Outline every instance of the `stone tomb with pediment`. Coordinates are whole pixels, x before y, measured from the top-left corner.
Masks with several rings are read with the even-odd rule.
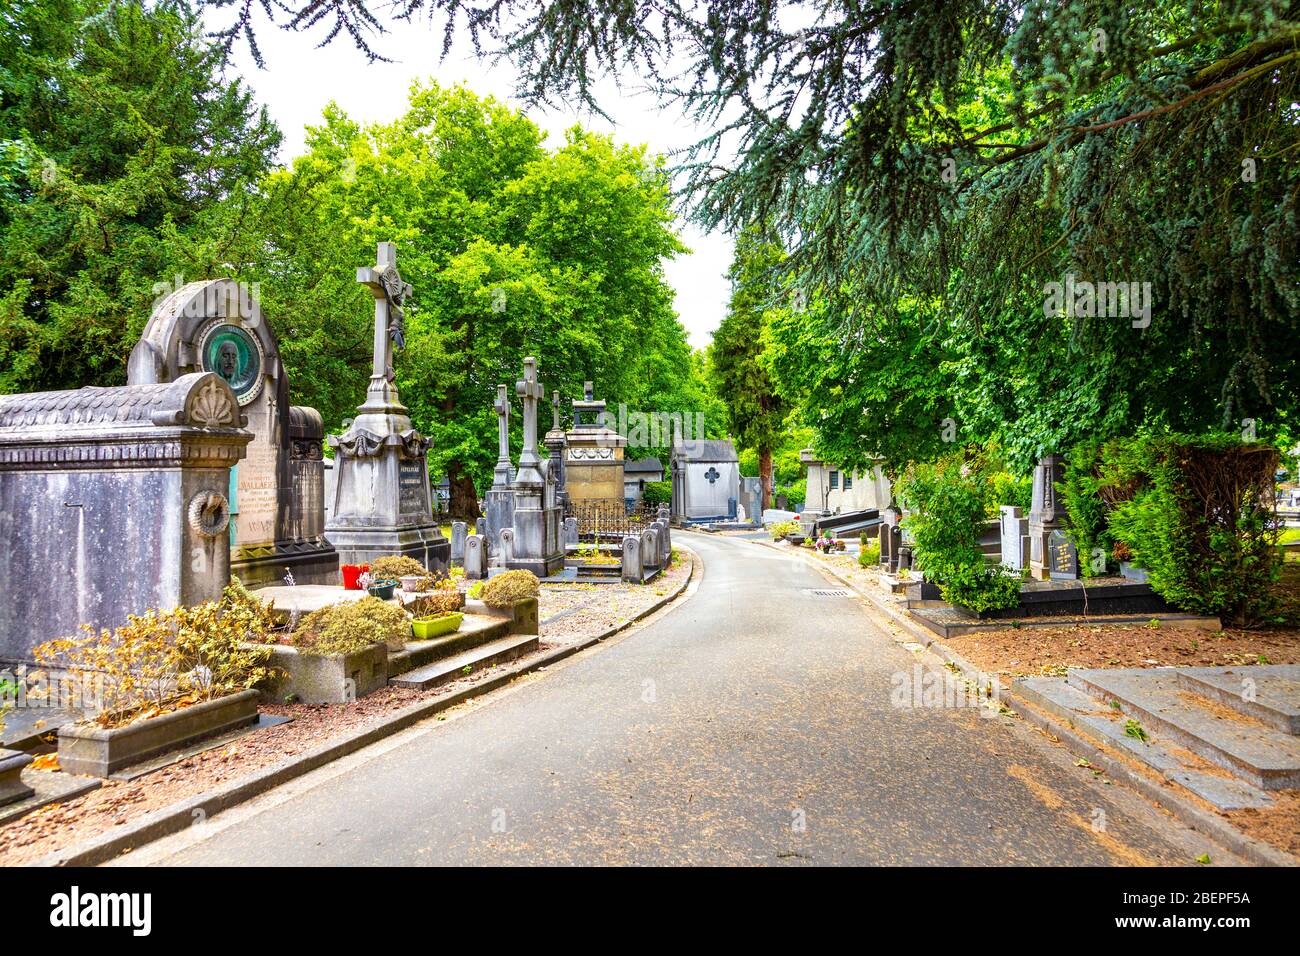
[[[5,598],[0,603],[0,664],[32,664],[32,648],[45,641],[75,635],[81,623],[108,629],[124,623],[128,615],[217,599],[228,582],[230,566],[228,489],[231,468],[241,458],[250,439],[234,395],[223,377],[198,371],[166,383],[0,396],[0,579],[6,582]]]
[[[214,372],[230,385],[253,436],[244,459],[234,468],[229,495],[233,520],[231,571],[252,588],[282,583],[289,573],[297,584],[338,584],[339,556],[324,535],[323,422],[314,408],[290,405],[290,389],[273,330],[245,285],[226,278],[189,283],[165,298],[154,311],[130,357],[127,382],[133,385],[167,383],[194,372]]]

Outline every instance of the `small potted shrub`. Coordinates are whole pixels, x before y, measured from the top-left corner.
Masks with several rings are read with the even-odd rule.
[[[411,626],[415,639],[425,640],[457,631],[463,621],[464,615],[460,612],[464,602],[464,597],[458,589],[439,588],[432,593],[420,596],[407,606],[414,618]]]

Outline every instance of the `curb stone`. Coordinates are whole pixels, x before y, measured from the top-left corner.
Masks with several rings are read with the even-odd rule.
[[[1040,710],[1031,696],[1014,684],[999,689],[1000,700],[1033,726],[1058,738],[1069,750],[1106,770],[1111,777],[1123,781],[1191,828],[1208,836],[1233,853],[1254,864],[1272,866],[1300,867],[1300,860],[1280,849],[1245,834],[1229,822],[1198,806],[1172,789],[1154,781],[1084,738],[1063,721]],[[832,576],[902,627],[911,639],[931,653],[943,664],[952,663],[978,686],[983,672],[938,640],[929,632],[843,575],[834,567],[799,554],[800,559]],[[759,545],[785,551],[765,541],[757,541]]]
[[[519,677],[551,665],[613,637],[681,596],[695,577],[698,555],[685,548],[692,561],[683,583],[645,609],[598,634],[557,649],[526,664],[512,667],[475,685],[445,697],[419,702],[346,738],[281,761],[204,794],[152,812],[138,820],[25,864],[31,867],[94,866],[188,828],[195,819],[209,819],[285,783],[353,753],[450,708],[511,683]]]

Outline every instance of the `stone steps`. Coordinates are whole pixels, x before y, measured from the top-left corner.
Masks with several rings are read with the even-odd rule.
[[[1275,800],[1261,789],[1224,771],[1208,768],[1185,750],[1169,746],[1158,735],[1152,735],[1148,728],[1148,741],[1125,735],[1125,713],[1111,708],[1108,704],[1067,683],[1066,677],[1031,677],[1017,680],[1015,686],[1018,695],[1036,707],[1062,720],[1077,732],[1099,746],[1119,752],[1145,766],[1159,776],[1179,784],[1220,810],[1267,807],[1274,804]]]
[[[390,685],[421,690],[432,688],[456,678],[499,662],[512,659],[536,649],[539,645],[539,638],[535,635],[508,635],[474,646],[469,649],[415,668],[389,680]]]
[[[470,614],[466,613],[460,628],[454,633],[423,641],[409,641],[402,651],[390,652],[388,659],[388,673],[390,678],[434,662],[472,649],[505,636],[509,633],[509,622],[504,618]]]
[[[1146,731],[1159,735],[1165,742],[1186,749],[1265,791],[1300,787],[1300,738],[1239,713],[1188,688],[1198,685],[1180,677],[1176,668],[1148,669],[1071,669],[1066,679],[1070,685],[1107,704],[1116,700],[1125,715],[1140,722]],[[1261,666],[1255,681],[1271,675]],[[1233,672],[1240,675],[1248,668],[1236,668]]]
[[[1258,668],[1250,666],[1235,668],[1181,668],[1176,671],[1179,680],[1192,691],[1270,725],[1287,734],[1300,735],[1300,665],[1272,665],[1267,673],[1257,675]]]

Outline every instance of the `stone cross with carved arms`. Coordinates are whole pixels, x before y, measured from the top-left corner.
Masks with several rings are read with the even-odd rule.
[[[395,243],[380,241],[377,245],[377,261],[375,267],[361,267],[357,269],[357,281],[369,288],[375,299],[374,353],[371,379],[367,391],[367,405],[377,398],[385,402],[397,402],[396,392],[392,385],[395,377],[393,366],[394,345],[399,348],[404,345],[404,301],[411,295],[412,287],[401,279],[397,269]]]
[[[544,481],[538,468],[541,460],[538,453],[537,436],[537,405],[539,400],[544,399],[545,390],[537,378],[537,363],[535,357],[529,356],[524,359],[524,378],[516,383],[517,394],[523,399],[523,446],[519,462],[519,474],[516,480],[521,483],[541,485]]]
[[[494,472],[494,486],[504,487],[510,483],[513,465],[510,458],[509,437],[509,426],[508,422],[510,410],[507,388],[506,384],[497,384],[497,397],[494,403],[494,407],[498,416],[499,442],[499,456]]]

